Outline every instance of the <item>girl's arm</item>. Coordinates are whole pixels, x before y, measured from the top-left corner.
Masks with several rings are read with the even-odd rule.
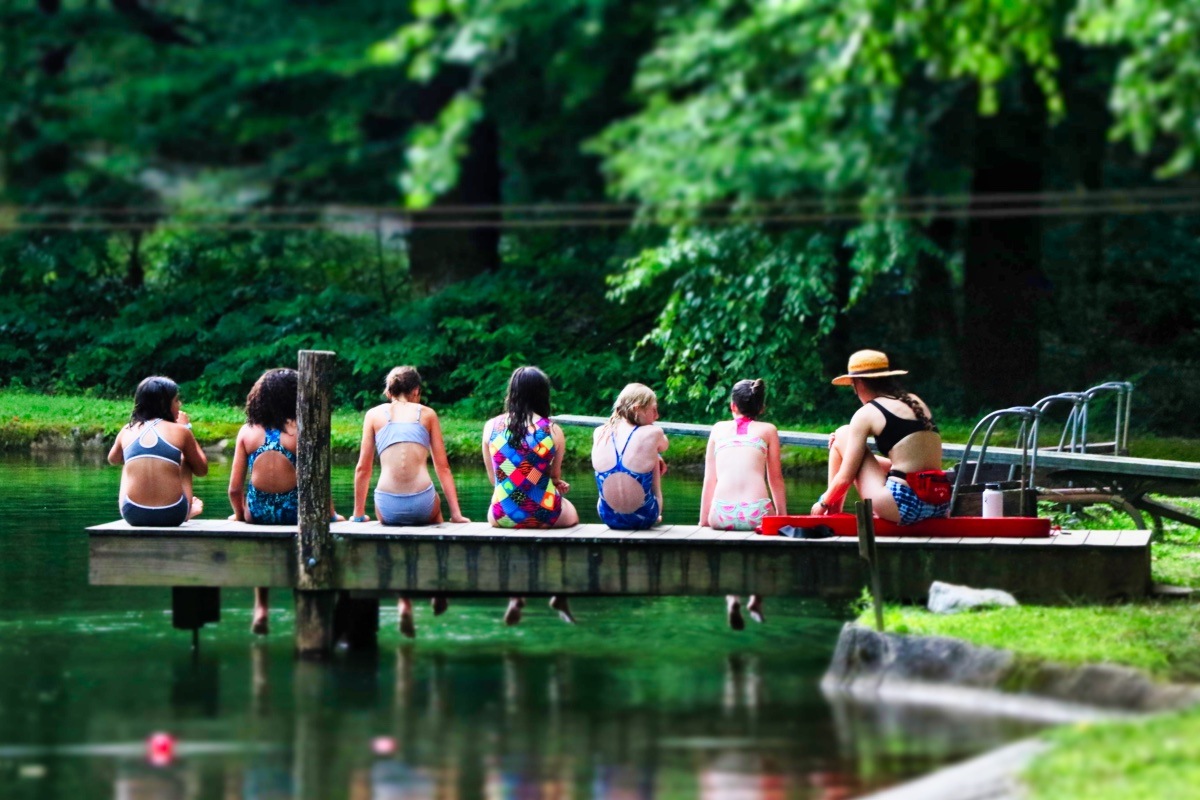
[[[570,491],[570,484],[561,478],[562,464],[565,453],[565,435],[559,426],[555,423],[550,424],[551,435],[555,448],[555,454],[550,469],[550,476],[553,483],[560,494],[565,495]]]
[[[780,442],[777,429],[773,424],[765,438],[768,444],[767,461],[767,473],[768,485],[772,496],[776,515],[787,515],[786,489],[781,466]]]
[[[246,521],[248,515],[245,504],[244,487],[247,470],[248,455],[245,443],[245,438],[247,434],[247,426],[244,425],[239,431],[236,440],[235,450],[231,466],[228,494],[233,512],[233,518],[238,521]]]
[[[193,475],[200,477],[207,475],[208,471],[208,463],[206,455],[200,447],[191,429],[179,426],[183,433],[183,446],[180,448]]]
[[[435,470],[450,509],[450,522],[462,523],[471,522],[461,512],[457,495],[456,487],[447,456],[439,418],[434,410],[427,408],[431,441],[431,451]]]
[[[365,510],[366,500],[372,475],[375,457],[374,430],[371,418],[372,409],[368,411],[364,419],[362,437],[360,443],[359,457],[355,468],[354,483],[354,496],[353,519],[359,521],[366,521],[367,517]]]
[[[496,481],[495,476],[495,469],[490,448],[490,440],[493,427],[496,420],[494,419],[485,423],[482,436],[482,459],[489,481],[489,485],[495,486]]]
[[[870,406],[865,406],[856,412],[848,426],[848,435],[837,439],[839,449],[842,455],[842,462],[837,472],[830,480],[829,486],[813,507],[811,514],[839,513],[842,509],[845,497],[856,478],[867,450],[867,439],[872,433],[871,427]]]
[[[667,449],[668,445],[667,437],[660,428],[657,432],[658,440],[656,447],[657,452],[660,454],[659,459],[655,464],[653,470],[652,489],[657,502],[660,513],[658,521],[661,522],[664,505],[661,484],[662,475],[664,471],[660,466],[663,462],[661,460],[661,453]]]
[[[124,461],[122,442],[123,433],[126,429],[124,426],[119,432],[107,456],[108,463],[112,465],[122,465]]]
[[[705,527],[709,526],[709,518],[716,481],[715,454],[715,441],[711,433],[706,450],[704,477],[701,500],[699,525]]]

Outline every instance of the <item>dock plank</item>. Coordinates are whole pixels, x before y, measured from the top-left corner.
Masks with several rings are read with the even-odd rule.
[[[557,530],[508,531],[480,523],[394,528],[373,523],[334,523],[336,568],[334,587],[348,590],[490,596],[509,594],[678,595],[762,594],[835,598],[858,597],[864,577],[856,536],[808,540],[680,525],[626,533],[591,523]],[[1025,542],[1011,539],[879,539],[879,560],[885,598],[920,601],[933,579],[1007,589],[1021,600],[1059,601],[1065,598],[1104,600],[1143,595],[1149,590],[1149,535],[1143,531],[1081,533]],[[89,579],[95,585],[295,587],[295,528],[251,525],[220,520],[194,520],[178,528],[134,529],[122,522],[91,527]],[[1068,536],[1079,544],[1059,545]]]

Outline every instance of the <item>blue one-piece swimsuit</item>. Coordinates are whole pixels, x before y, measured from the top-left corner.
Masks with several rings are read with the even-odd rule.
[[[639,426],[635,426],[622,449],[618,452],[615,440],[615,435],[611,436],[616,462],[614,468],[601,472],[596,472],[596,480],[599,497],[597,505],[597,511],[602,522],[611,528],[622,530],[645,530],[655,525],[660,515],[658,500],[653,491],[654,471],[642,473],[629,470],[623,463],[623,455]],[[604,482],[609,476],[618,473],[626,474],[635,479],[643,488],[644,498],[642,506],[635,511],[626,513],[616,512],[607,502],[604,496]]]
[[[273,493],[256,489],[251,480],[246,495],[247,508],[251,518],[250,521],[256,524],[293,525],[298,524],[298,487],[286,492]],[[281,431],[277,429],[265,429],[265,442],[248,456],[249,477],[252,477],[254,464],[257,458],[265,452],[272,451],[282,453],[295,468],[297,459],[295,453],[283,447],[280,441]]]

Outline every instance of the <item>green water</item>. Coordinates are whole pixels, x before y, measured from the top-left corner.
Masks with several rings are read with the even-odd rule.
[[[0,462],[0,798],[282,798],[849,797],[956,760],[1025,732],[1017,725],[908,710],[830,706],[816,686],[849,608],[769,598],[767,623],[736,634],[725,627],[719,598],[579,599],[574,605],[580,625],[566,626],[539,603],[531,603],[521,627],[502,626],[502,600],[458,602],[436,621],[426,607],[417,608],[418,639],[410,643],[395,632],[395,608],[383,609],[378,656],[339,655],[328,665],[299,664],[292,659],[290,594],[274,592],[270,638],[250,637],[250,591],[223,591],[221,624],[204,628],[198,655],[190,650],[190,634],[171,629],[166,589],[88,587],[86,525],[114,519],[119,472],[94,455],[10,456]],[[665,487],[667,522],[695,522],[699,477],[673,471]],[[224,491],[229,467],[218,462],[196,488],[212,518],[228,514]],[[464,512],[480,519],[489,492],[482,471],[456,470]],[[144,742],[155,731],[168,731],[178,742],[176,757],[167,767],[148,764]],[[567,475],[585,521],[594,521],[594,488],[588,475]],[[349,510],[352,465],[338,464],[332,477],[339,510]],[[811,504],[821,487],[790,483],[789,492],[797,509]],[[394,752],[372,752],[380,737]]]

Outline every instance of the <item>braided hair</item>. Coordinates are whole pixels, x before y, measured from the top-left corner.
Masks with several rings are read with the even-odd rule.
[[[865,387],[878,396],[890,397],[901,401],[913,411],[917,422],[921,424],[926,431],[938,432],[938,428],[926,413],[920,402],[907,391],[894,375],[875,378],[860,378]]]

